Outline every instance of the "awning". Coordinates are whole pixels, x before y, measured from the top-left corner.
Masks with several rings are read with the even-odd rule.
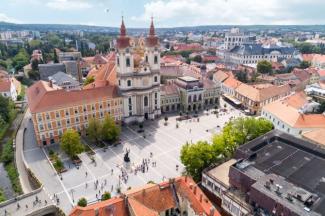
[[[226,94],[223,95],[223,96],[234,103],[234,104],[239,105],[241,105],[241,102],[235,98],[230,95]]]

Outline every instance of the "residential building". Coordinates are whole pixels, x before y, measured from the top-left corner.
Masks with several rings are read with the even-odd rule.
[[[63,132],[70,128],[71,128],[83,134],[88,126],[88,123],[91,118],[102,119],[107,115],[113,117],[116,122],[122,121],[123,115],[123,99],[117,95],[118,90],[116,86],[107,86],[83,90],[75,90],[67,91],[58,86],[54,85],[51,82],[39,81],[27,89],[27,97],[30,111],[32,115],[33,124],[38,145],[46,145],[58,142]]]
[[[245,37],[244,33],[239,31],[241,30],[238,28],[233,28],[229,31],[231,32],[226,32],[224,41],[224,45],[226,50],[230,50],[236,46],[240,46],[245,42],[247,37]]]
[[[190,177],[185,176],[176,178],[169,181],[158,184],[148,184],[142,187],[129,190],[123,193],[119,197],[115,197],[108,200],[89,205],[85,207],[75,207],[70,214],[70,216],[104,216],[108,215],[113,216],[164,216],[173,215],[178,216],[182,215],[195,216],[220,216],[220,214],[214,207],[202,191]]]
[[[305,90],[306,94],[311,97],[317,102],[324,102],[325,100],[325,81],[320,81],[317,83],[315,83],[307,86]]]
[[[80,83],[74,78],[70,75],[66,73],[60,71],[53,75],[48,78],[49,81],[65,90],[75,90],[80,89]]]
[[[131,42],[130,38],[127,35],[123,19],[122,21],[120,34],[117,40],[116,65],[116,73],[119,90],[123,99],[123,111],[124,115],[123,120],[126,123],[135,122],[140,122],[146,119],[153,119],[160,115],[161,110],[160,107],[160,59],[159,40],[155,33],[153,21],[151,23],[149,34],[145,40],[138,40]]]
[[[15,78],[11,78],[7,77],[9,78],[4,78],[0,80],[0,94],[5,97],[8,98],[12,99],[14,101],[18,100],[17,99],[18,94],[18,90],[16,88],[14,81]]]
[[[61,63],[65,61],[74,61],[81,60],[81,53],[76,51],[70,52],[63,52],[58,49],[54,50],[56,51],[58,57],[58,61]]]
[[[312,113],[318,108],[318,105],[312,102],[308,101],[307,96],[302,92],[296,93],[287,97],[271,103],[263,107],[262,111],[261,116],[266,119],[273,123],[275,129],[288,133],[295,136],[300,137],[303,133],[319,129],[325,129],[325,114],[316,114]]]
[[[260,115],[262,109],[265,105],[289,95],[291,91],[289,85],[276,86],[271,84],[252,85],[248,85],[244,83],[242,83],[236,88],[235,93],[235,98],[240,101],[243,107],[247,113],[255,115]]]

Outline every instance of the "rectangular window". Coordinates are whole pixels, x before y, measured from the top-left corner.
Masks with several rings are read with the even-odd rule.
[[[38,117],[38,121],[41,122],[42,121],[42,117],[39,113]]]
[[[74,120],[77,122],[79,122],[79,118],[78,117]]]
[[[75,110],[75,114],[78,114],[78,110]]]
[[[46,114],[46,119],[49,120],[50,118],[49,114],[47,112]]]
[[[51,129],[52,127],[51,128],[51,123],[48,123],[48,128]]]
[[[59,118],[60,117],[59,112],[56,112],[56,118]]]
[[[39,129],[40,131],[44,130],[44,128],[42,124],[39,124]]]
[[[70,120],[68,118],[66,121],[67,125],[71,124],[70,123]]]
[[[65,115],[68,116],[69,116],[69,111],[67,109]]]
[[[154,58],[154,64],[158,64],[158,56],[155,55]]]
[[[61,127],[61,122],[59,121],[57,121],[57,126],[60,127]]]

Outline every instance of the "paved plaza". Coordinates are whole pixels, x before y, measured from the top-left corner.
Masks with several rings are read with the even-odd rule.
[[[221,113],[218,118],[213,114],[206,115],[202,113],[199,117],[199,122],[195,119],[179,122],[179,128],[176,128],[176,116],[170,116],[168,120],[168,125],[165,126],[163,117],[159,120],[144,122],[145,139],[142,134],[137,132],[139,126],[124,126],[121,135],[122,144],[115,147],[110,147],[107,149],[91,146],[96,153],[94,156],[95,164],[85,152],[79,155],[82,161],[80,166],[76,167],[64,153],[60,152],[59,155],[68,171],[62,174],[62,179],[55,171],[48,159],[48,152],[50,147],[59,153],[58,145],[51,146],[43,149],[36,146],[35,137],[32,127],[32,122],[29,122],[27,128],[24,139],[25,143],[24,154],[29,166],[43,184],[55,204],[58,200],[54,197],[54,193],[60,202],[58,204],[67,214],[81,197],[85,197],[89,203],[96,202],[103,192],[107,191],[111,192],[113,196],[117,194],[117,188],[121,188],[122,192],[130,188],[145,185],[148,181],[159,182],[181,175],[185,168],[180,161],[180,148],[187,142],[195,142],[199,140],[211,140],[212,133],[218,133],[225,123],[230,117],[242,115],[239,111],[235,110],[228,113]],[[131,167],[127,170],[124,168],[123,159],[126,150],[130,150]],[[135,172],[135,169],[143,163],[144,159],[147,160],[148,170]],[[152,166],[152,162],[156,162],[156,166]],[[122,169],[124,173],[124,180],[122,177]]]

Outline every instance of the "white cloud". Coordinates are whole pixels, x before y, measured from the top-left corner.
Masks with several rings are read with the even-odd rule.
[[[0,21],[12,23],[20,23],[22,22],[18,20],[11,17],[9,17],[5,14],[4,13],[0,13]]]
[[[321,0],[314,0],[310,2],[303,0],[269,0],[265,1],[261,0],[151,0],[144,5],[144,13],[141,15],[136,17],[132,17],[132,20],[141,22],[150,20],[150,16],[154,16],[159,22],[173,26],[203,25],[207,24],[211,25],[224,24],[236,25],[263,24],[302,24],[325,23],[325,15],[321,15],[320,19],[315,19],[315,13],[320,14],[319,8],[325,8],[325,1]]]
[[[50,0],[50,1],[46,3],[46,6],[53,9],[62,10],[66,11],[69,10],[81,10],[88,9],[93,7],[93,5],[85,0]]]

